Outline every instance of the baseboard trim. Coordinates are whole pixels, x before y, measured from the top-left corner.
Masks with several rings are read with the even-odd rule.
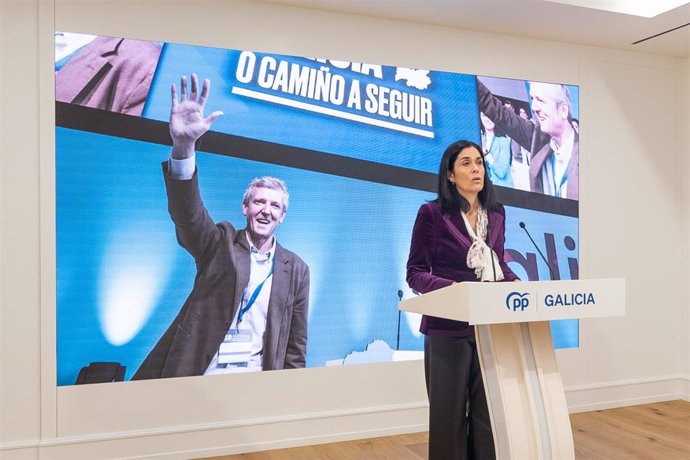
[[[682,399],[686,401],[690,402],[690,375],[684,375],[682,378]]]
[[[290,448],[356,440],[423,432],[428,430],[428,424],[424,423],[390,428],[362,431],[354,431],[342,433],[298,438],[266,441],[240,445],[235,445],[231,447],[225,446],[221,448],[212,448],[182,451],[168,454],[165,458],[175,459],[180,458],[190,458],[190,456],[213,457],[211,456],[229,455],[264,451],[269,450]],[[140,458],[162,458],[158,454],[148,457],[137,457]]]
[[[232,454],[327,443],[419,432],[427,430],[427,401],[386,406],[374,406],[347,410],[315,412],[278,417],[257,418],[230,422],[159,429],[77,436],[0,444],[0,456],[11,455],[23,458],[20,452],[26,453],[33,450],[39,458],[63,459],[84,458],[144,458],[181,459]]]
[[[689,398],[688,390],[690,386],[690,376],[680,374],[646,378],[630,379],[583,385],[577,385],[565,387],[565,392],[568,403],[569,413],[575,413],[606,409],[680,399],[685,400]]]
[[[376,406],[346,410],[304,413],[287,416],[248,419],[231,422],[137,431],[14,442],[0,444],[0,452],[5,459],[33,457],[57,459],[86,458],[148,458],[179,459],[243,453],[420,432],[427,430],[427,401],[418,402],[387,406]],[[656,377],[613,381],[594,384],[569,386],[565,388],[569,411],[573,413],[681,399],[690,402],[690,375],[667,375]]]

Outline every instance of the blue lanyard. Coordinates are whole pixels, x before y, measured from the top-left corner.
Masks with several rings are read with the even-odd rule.
[[[559,185],[556,184],[555,158],[555,150],[551,156],[551,164],[555,196],[560,197],[561,195],[561,190],[563,186],[567,181],[568,177],[568,169],[567,165]]]
[[[264,280],[257,286],[244,307],[240,309],[237,322],[236,328],[239,328],[239,325],[241,322],[245,313],[252,307],[258,296],[263,286],[268,279],[272,276],[274,268],[275,256],[272,261],[271,268],[270,272]]]

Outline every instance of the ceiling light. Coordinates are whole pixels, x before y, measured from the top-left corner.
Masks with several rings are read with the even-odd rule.
[[[596,9],[613,12],[644,17],[651,18],[686,4],[690,3],[690,1],[684,0],[545,0],[550,2],[570,5],[579,7]]]

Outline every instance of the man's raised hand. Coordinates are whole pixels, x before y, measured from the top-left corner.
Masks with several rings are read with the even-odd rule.
[[[209,79],[205,79],[199,95],[198,90],[198,78],[194,72],[191,76],[191,91],[188,95],[187,82],[187,77],[182,75],[180,85],[180,97],[178,101],[177,90],[175,84],[171,84],[171,93],[172,103],[169,127],[173,143],[172,157],[176,159],[188,158],[194,155],[195,142],[208,130],[212,124],[224,112],[218,111],[211,113],[208,117],[204,117],[204,107],[209,95],[211,83]]]

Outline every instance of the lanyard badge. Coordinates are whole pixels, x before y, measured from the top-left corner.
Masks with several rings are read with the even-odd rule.
[[[245,305],[241,307],[238,313],[237,323],[235,328],[230,328],[226,334],[224,339],[219,348],[218,357],[218,365],[224,367],[230,365],[246,366],[251,357],[252,337],[252,330],[247,328],[239,328],[245,314],[251,309],[258,297],[264,285],[273,274],[274,264],[273,260],[270,271],[266,278],[257,286]]]
[[[232,329],[229,330],[219,348],[218,359],[218,364],[224,367],[229,364],[240,365],[246,365],[251,357],[252,331],[248,329]]]

